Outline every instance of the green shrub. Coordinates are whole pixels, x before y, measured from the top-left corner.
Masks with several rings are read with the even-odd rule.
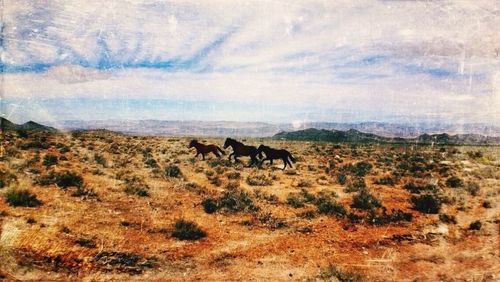
[[[321,197],[317,199],[315,203],[319,213],[340,216],[345,216],[347,212],[346,211],[344,207],[340,204],[333,201],[327,197],[323,196],[321,196]]]
[[[206,213],[211,214],[217,211],[218,209],[217,201],[212,198],[205,198],[201,203]]]
[[[36,178],[34,181],[35,184],[42,185],[47,185],[56,184],[60,188],[64,189],[68,187],[81,187],[83,184],[83,178],[75,173],[68,171],[56,173],[52,172]]]
[[[300,193],[300,194],[304,200],[304,201],[308,203],[312,203],[312,202],[316,201],[316,197],[312,194],[307,191],[308,190],[302,189]]]
[[[445,223],[457,224],[457,221],[455,216],[453,216],[446,214],[439,214],[439,220]]]
[[[411,213],[404,212],[400,209],[396,210],[393,209],[391,214],[387,214],[385,210],[385,208],[382,214],[377,214],[374,210],[370,210],[367,216],[367,221],[369,224],[376,225],[381,225],[388,224],[392,222],[408,221],[408,222],[412,220],[412,216],[413,217]]]
[[[381,206],[380,201],[366,190],[362,190],[352,198],[351,208],[355,208],[365,210],[370,210]]]
[[[168,177],[179,177],[181,175],[181,171],[179,167],[175,165],[168,165],[165,169],[165,175]]]
[[[148,190],[142,187],[131,185],[127,186],[126,186],[124,190],[125,193],[130,194],[137,195],[143,197],[149,196],[149,194]]]
[[[25,189],[15,190],[17,189],[13,189],[8,191],[7,191],[4,195],[6,202],[10,205],[15,207],[19,206],[28,207],[34,207],[38,206],[42,204],[42,202],[36,198],[36,195],[32,194],[32,193]]]
[[[389,176],[385,176],[380,178],[375,181],[375,184],[383,185],[387,185],[391,186],[395,184],[395,181],[393,177]]]
[[[83,183],[83,178],[75,173],[67,171],[65,172],[56,174],[55,178],[55,182],[60,188],[75,187],[81,187]]]
[[[477,220],[475,221],[471,223],[470,222],[469,229],[472,230],[480,230],[482,226],[482,225],[481,221]]]
[[[156,160],[152,158],[149,158],[145,160],[144,163],[147,167],[152,168],[157,168],[158,166],[157,162]]]
[[[49,166],[56,165],[58,162],[58,157],[52,154],[46,154],[43,159],[42,164],[43,165],[48,167]]]
[[[299,208],[304,207],[304,203],[303,202],[300,198],[293,194],[289,194],[291,195],[288,195],[286,202],[291,206],[295,208]]]
[[[347,177],[345,173],[341,172],[340,171],[337,175],[337,183],[339,183],[341,185],[345,185],[346,181],[347,181]]]
[[[464,184],[463,180],[458,177],[454,176],[450,176],[446,181],[446,185],[449,187],[454,188],[462,187]]]
[[[480,188],[479,184],[478,184],[475,182],[467,182],[465,188],[469,193],[469,194],[473,196],[477,196],[479,194]]]
[[[179,219],[174,223],[173,227],[172,236],[178,239],[183,240],[197,240],[207,236],[206,232],[200,229],[197,224],[191,221],[187,221],[183,219]]]
[[[238,192],[234,191],[230,191],[224,193],[218,200],[218,207],[223,209],[229,212],[250,211],[256,211],[257,209],[249,195],[245,192],[242,191]]]
[[[104,167],[106,167],[106,162],[107,164],[106,160],[103,155],[96,153],[94,155],[94,159],[96,163],[102,165]]]
[[[437,192],[438,188],[436,185],[430,184],[417,184],[413,182],[408,182],[404,184],[403,188],[409,191],[414,194],[419,194],[422,192]]]
[[[438,197],[438,196],[431,194],[426,194],[422,195],[416,196],[411,197],[411,201],[413,205],[413,209],[414,209],[423,213],[434,214],[440,213],[439,212],[441,207],[442,201]]]
[[[364,178],[360,177],[358,177],[353,180],[349,182],[347,186],[343,191],[347,193],[356,192],[366,189],[367,186],[366,185]]]
[[[241,176],[240,172],[234,171],[227,173],[226,175],[228,179],[240,179]]]

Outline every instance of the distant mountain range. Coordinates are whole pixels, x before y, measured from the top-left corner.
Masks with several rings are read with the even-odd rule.
[[[96,129],[100,128],[132,134],[151,135],[172,135],[195,136],[233,136],[266,137],[272,136],[280,132],[302,130],[309,128],[346,131],[351,129],[386,137],[415,138],[423,134],[437,134],[446,133],[450,135],[463,134],[476,134],[488,136],[500,136],[500,126],[477,124],[466,124],[456,125],[433,123],[399,124],[376,122],[348,123],[317,122],[295,123],[279,123],[275,124],[262,122],[204,121],[175,121],[153,120],[94,120],[88,121],[69,120],[49,123],[48,125],[64,130],[87,129]]]
[[[384,137],[369,133],[365,133],[352,129],[346,131],[309,128],[310,129],[288,132],[281,132],[273,136],[274,139],[299,140],[324,141],[333,142],[382,142],[405,143],[425,143],[448,144],[500,144],[500,137],[492,137],[476,134],[462,134],[450,135],[445,133],[439,134],[423,134],[413,138],[391,137]]]
[[[2,130],[46,131],[50,132],[78,130],[103,129],[130,134],[151,135],[206,136],[224,136],[271,137],[279,139],[296,140],[309,140],[339,142],[407,142],[461,144],[500,144],[500,129],[492,126],[476,126],[470,125],[458,127],[420,124],[412,127],[401,125],[378,123],[341,124],[337,123],[309,123],[297,125],[287,124],[272,124],[260,122],[233,122],[221,121],[217,122],[205,121],[173,121],[151,120],[126,121],[120,120],[92,121],[67,121],[52,123],[48,126],[31,121],[21,124],[16,124],[2,117],[0,126]],[[302,128],[307,125],[313,125],[320,128]],[[438,128],[447,128],[449,131],[439,131]],[[461,133],[468,127],[470,132]],[[366,131],[357,129],[363,127]],[[422,128],[428,128],[427,132]]]
[[[38,131],[53,132],[57,132],[58,130],[52,127],[43,125],[32,121],[29,121],[23,124],[16,124],[2,117],[0,117],[0,129],[3,131],[15,131],[19,130],[30,131]]]

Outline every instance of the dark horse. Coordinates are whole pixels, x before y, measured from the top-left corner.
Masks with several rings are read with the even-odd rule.
[[[229,161],[233,155],[236,162],[237,161],[237,157],[242,156],[250,156],[251,160],[251,161],[250,165],[255,164],[257,164],[258,160],[257,157],[258,151],[257,153],[257,148],[253,146],[248,146],[231,138],[227,138],[225,141],[223,148],[225,149],[228,147],[232,147],[233,151],[234,152],[229,155]]]
[[[202,154],[203,160],[205,160],[205,154],[207,154],[211,152],[217,156],[218,157],[222,156],[219,153],[219,152],[225,155],[225,153],[222,149],[217,146],[212,144],[208,145],[205,145],[200,143],[196,140],[191,140],[190,145],[189,143],[189,148],[195,147],[197,152],[195,156],[196,157],[200,154]]]
[[[289,151],[282,149],[274,149],[270,147],[263,145],[259,145],[258,150],[259,158],[262,158],[262,153],[263,153],[267,156],[261,161],[261,165],[262,165],[264,161],[269,160],[271,165],[272,164],[274,159],[282,159],[284,163],[283,171],[286,168],[287,164],[292,168],[292,166],[291,162],[295,162],[295,158],[293,157]]]

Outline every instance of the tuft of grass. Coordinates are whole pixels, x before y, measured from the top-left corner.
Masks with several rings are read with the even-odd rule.
[[[41,205],[42,203],[41,201],[37,199],[36,195],[33,194],[29,191],[25,189],[13,189],[8,191],[4,194],[5,200],[8,204],[15,207],[19,206],[26,207],[35,207]]]
[[[174,223],[173,227],[172,236],[180,240],[197,240],[207,236],[206,232],[199,228],[197,224],[195,222],[189,221],[183,219],[179,219]]]
[[[272,185],[272,179],[263,174],[259,174],[257,175],[249,175],[246,180],[247,184],[253,186],[267,186]]]

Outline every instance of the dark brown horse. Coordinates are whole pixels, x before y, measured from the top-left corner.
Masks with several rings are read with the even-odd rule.
[[[258,149],[258,153],[260,158],[262,158],[262,153],[264,153],[266,157],[261,161],[260,165],[262,165],[264,161],[269,160],[271,165],[272,165],[274,159],[282,159],[284,163],[283,171],[286,168],[287,164],[292,168],[293,167],[291,163],[291,162],[295,162],[295,158],[292,156],[290,152],[284,149],[274,149],[268,146],[262,145],[260,145]]]
[[[217,156],[218,157],[222,156],[219,153],[219,152],[224,155],[225,155],[225,153],[221,148],[217,146],[212,144],[206,145],[200,143],[196,140],[191,140],[189,147],[190,148],[195,147],[197,152],[195,156],[196,157],[200,154],[202,154],[203,160],[205,160],[205,154],[207,154],[211,152]]]
[[[234,156],[235,161],[238,161],[237,157],[242,156],[248,156],[252,159],[250,165],[259,163],[258,162],[257,155],[258,154],[257,149],[256,147],[246,145],[231,138],[227,138],[225,141],[223,148],[225,149],[228,147],[232,147],[233,151],[234,152],[229,155],[229,160],[231,160],[231,157]]]

